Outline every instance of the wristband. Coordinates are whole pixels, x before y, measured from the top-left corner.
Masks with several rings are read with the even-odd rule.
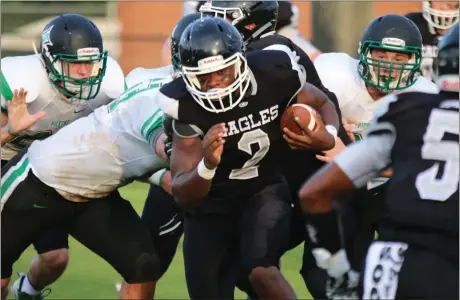
[[[335,141],[337,138],[338,132],[336,128],[332,125],[326,125],[325,128],[334,138]]]
[[[168,170],[165,168],[166,169],[162,169],[156,172],[151,176],[148,179],[149,182],[153,184],[157,185],[161,187],[162,182],[165,174]]]
[[[8,122],[6,125],[6,130],[9,135],[15,137],[19,136],[20,135],[16,133],[16,134],[12,132],[10,126]]]
[[[209,169],[205,166],[204,161],[204,157],[200,162],[197,167],[197,172],[199,176],[206,180],[210,180],[214,178],[216,171],[217,168],[211,169]]]

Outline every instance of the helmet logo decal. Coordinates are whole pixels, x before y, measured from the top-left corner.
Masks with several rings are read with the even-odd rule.
[[[52,46],[53,44],[50,37],[52,29],[53,29],[54,25],[51,25],[50,27],[43,31],[41,39],[42,39],[42,47],[47,48],[47,46]]]
[[[212,66],[216,64],[218,62],[223,62],[224,60],[224,58],[220,55],[216,55],[218,56],[213,56],[202,59],[198,61],[198,67],[207,66]]]
[[[382,39],[382,45],[386,47],[399,48],[404,48],[406,44],[404,40],[397,38],[396,38],[387,37]]]

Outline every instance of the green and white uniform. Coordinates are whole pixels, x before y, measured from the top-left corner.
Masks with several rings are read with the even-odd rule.
[[[128,88],[130,88],[135,85],[142,81],[149,79],[156,78],[165,78],[169,76],[174,73],[174,69],[173,69],[172,65],[168,65],[168,66],[157,68],[148,69],[139,67],[140,68],[133,69],[126,77],[126,84]]]
[[[342,115],[345,119],[357,121],[359,125],[354,134],[356,140],[360,140],[363,136],[381,102],[375,100],[370,96],[365,83],[358,73],[358,68],[359,60],[355,59],[344,53],[327,53],[319,55],[315,60],[314,64],[323,85],[336,95]],[[436,85],[423,77],[419,77],[414,84],[406,89],[394,92],[393,94],[416,91],[435,94],[439,91]],[[387,178],[377,178],[368,183],[368,188],[373,188],[387,181]]]
[[[124,90],[124,75],[118,63],[111,57],[107,57],[107,69],[99,93],[95,98],[90,100],[68,99],[63,96],[49,81],[47,73],[44,67],[39,54],[25,56],[7,57],[1,59],[1,70],[2,74],[1,93],[1,112],[7,114],[7,106],[6,101],[11,100],[15,89],[24,88],[28,93],[26,100],[29,112],[32,114],[42,111],[47,113],[46,117],[38,121],[18,137],[16,137],[2,147],[1,156],[1,160],[9,160],[14,156],[22,149],[27,148],[35,140],[41,140],[55,133],[63,127],[77,119],[88,115],[97,108],[110,102],[120,96]]]
[[[154,99],[162,83],[162,79],[153,79],[142,82],[128,90],[110,104],[98,108],[90,115],[77,120],[62,129],[56,134],[42,141],[36,141],[29,147],[27,156],[34,175],[47,185],[54,188],[65,198],[71,201],[80,201],[86,198],[100,198],[114,191],[119,187],[129,183],[138,178],[166,167],[168,164],[156,155],[155,146],[156,138],[162,133],[162,112],[155,103]]]

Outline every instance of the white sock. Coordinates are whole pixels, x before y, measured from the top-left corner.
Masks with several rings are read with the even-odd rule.
[[[33,286],[31,284],[28,278],[28,276],[25,276],[21,287],[21,291],[26,293],[30,295],[36,295],[40,294],[41,291],[39,291],[35,290]]]

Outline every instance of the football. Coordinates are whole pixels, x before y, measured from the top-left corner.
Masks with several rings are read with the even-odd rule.
[[[301,120],[308,125],[309,130],[315,130],[317,125],[314,116],[315,112],[317,115],[317,113],[313,108],[307,105],[303,104],[294,104],[286,109],[281,118],[280,122],[280,126],[282,133],[284,127],[288,128],[292,132],[301,135],[304,133],[296,121],[297,118]]]

